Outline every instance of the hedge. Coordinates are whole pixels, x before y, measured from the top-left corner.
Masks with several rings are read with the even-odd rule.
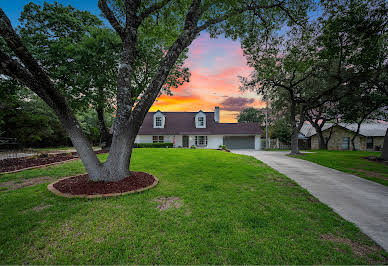
[[[135,149],[136,147],[139,148],[173,148],[173,143],[137,143],[136,145],[135,143]]]

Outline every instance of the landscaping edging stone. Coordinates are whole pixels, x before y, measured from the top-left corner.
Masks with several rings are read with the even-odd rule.
[[[89,195],[85,194],[75,195],[69,193],[65,193],[61,192],[54,187],[54,184],[63,180],[74,177],[78,176],[79,175],[73,176],[65,177],[58,180],[48,185],[48,190],[57,195],[58,196],[69,198],[90,198],[88,199],[95,198],[113,197],[117,196],[129,194],[141,192],[152,188],[156,186],[159,182],[158,178],[153,175],[149,174],[150,175],[154,178],[154,182],[150,185],[146,187],[134,190],[124,192],[116,193],[101,194]]]

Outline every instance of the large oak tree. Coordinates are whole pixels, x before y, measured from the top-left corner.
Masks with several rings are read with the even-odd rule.
[[[168,0],[152,1],[124,0],[125,20],[122,24],[105,0],[98,0],[98,6],[119,36],[122,42],[121,60],[118,68],[117,91],[116,95],[117,105],[117,111],[114,123],[112,143],[106,163],[101,163],[97,158],[65,98],[57,88],[55,83],[45,71],[40,63],[31,54],[13,28],[10,21],[2,9],[0,9],[0,34],[13,54],[7,54],[5,50],[0,50],[0,73],[15,78],[31,89],[53,109],[67,131],[89,175],[92,180],[116,181],[130,176],[130,162],[134,140],[147,113],[162,89],[172,68],[182,53],[202,31],[208,29],[213,37],[224,32],[227,36],[236,37],[242,32],[252,29],[265,33],[262,25],[264,21],[271,24],[274,29],[291,18],[296,21],[299,16],[305,15],[309,1],[217,1],[207,0],[178,1]],[[135,65],[138,60],[139,30],[143,24],[150,20],[156,23],[159,16],[164,17],[169,16],[178,17],[178,25],[179,33],[165,52],[147,87],[139,94],[133,90],[132,81]]]

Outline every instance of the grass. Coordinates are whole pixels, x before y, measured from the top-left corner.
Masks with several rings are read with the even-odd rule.
[[[328,167],[341,171],[353,174],[366,179],[388,186],[388,165],[367,160],[361,157],[374,156],[380,156],[380,152],[349,151],[327,151],[321,150],[313,153],[305,153],[307,154],[292,156],[302,159],[306,160]]]
[[[41,184],[16,190],[0,191],[0,264],[238,264],[382,264],[388,262],[388,255],[351,223],[347,222],[292,181],[254,158],[215,150],[167,149],[143,149],[134,150],[132,166],[133,170],[147,171],[158,177],[160,182],[155,188],[141,193],[105,199],[70,199],[58,197],[47,190],[47,184]],[[18,173],[0,175],[0,182],[7,181],[19,182],[25,179],[47,176],[57,178],[86,172],[78,160],[38,170],[29,170]],[[175,197],[180,199],[181,207],[162,211],[157,208],[157,200],[162,197]],[[102,154],[100,158],[104,160],[107,156]]]

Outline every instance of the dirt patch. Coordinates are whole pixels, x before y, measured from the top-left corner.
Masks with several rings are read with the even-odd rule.
[[[273,180],[276,182],[277,182],[284,186],[288,186],[291,187],[296,186],[296,184],[292,182],[285,179],[279,177],[275,177]]]
[[[353,253],[354,254],[361,257],[368,257],[368,255],[377,253],[378,252],[382,250],[380,247],[374,244],[370,245],[366,245],[347,238],[342,237],[333,235],[334,234],[324,234],[320,236],[321,241],[322,240],[329,241],[336,243],[344,244],[348,246],[349,246]],[[341,251],[339,252],[344,252],[343,250],[337,247],[336,250]],[[387,262],[388,262],[387,258],[381,258]],[[381,264],[381,261],[377,262]]]
[[[46,205],[43,204],[39,205],[31,209],[29,209],[25,211],[24,212],[24,213],[28,211],[33,211],[38,212],[43,210],[52,206],[53,205]]]
[[[378,173],[362,169],[351,168],[351,170],[363,173],[371,177],[374,177],[385,180],[388,180],[388,177],[384,176],[384,174],[380,173]]]
[[[159,203],[160,204],[156,207],[161,211],[164,211],[173,207],[177,208],[178,209],[182,207],[183,205],[183,201],[178,197],[160,197],[153,200]],[[191,212],[190,213],[191,215]]]
[[[383,164],[388,165],[388,161],[386,161],[379,157],[375,156],[369,156],[365,157],[360,157],[366,160],[374,162]]]
[[[139,190],[147,187],[152,185],[156,180],[153,176],[147,173],[143,172],[134,172],[132,171],[130,176],[121,180],[116,182],[92,181],[89,178],[87,174],[72,177],[63,179],[53,184],[53,187],[60,192],[65,194],[76,195],[100,195],[116,193],[122,193]]]
[[[8,190],[16,190],[24,187],[31,186],[44,183],[49,183],[54,181],[56,179],[54,179],[50,177],[36,177],[38,178],[25,179],[17,181],[19,182],[11,181],[0,183],[0,188],[4,188]]]
[[[307,198],[310,202],[316,203],[320,202],[317,198],[311,195],[308,195]]]
[[[48,154],[44,153],[42,154],[29,157],[15,158],[11,158],[0,160],[0,173],[5,172],[9,172],[23,169],[28,168],[42,166],[51,164],[79,158],[78,153],[76,152],[71,152],[67,153]],[[106,150],[100,150],[95,152],[97,154],[109,152]]]

